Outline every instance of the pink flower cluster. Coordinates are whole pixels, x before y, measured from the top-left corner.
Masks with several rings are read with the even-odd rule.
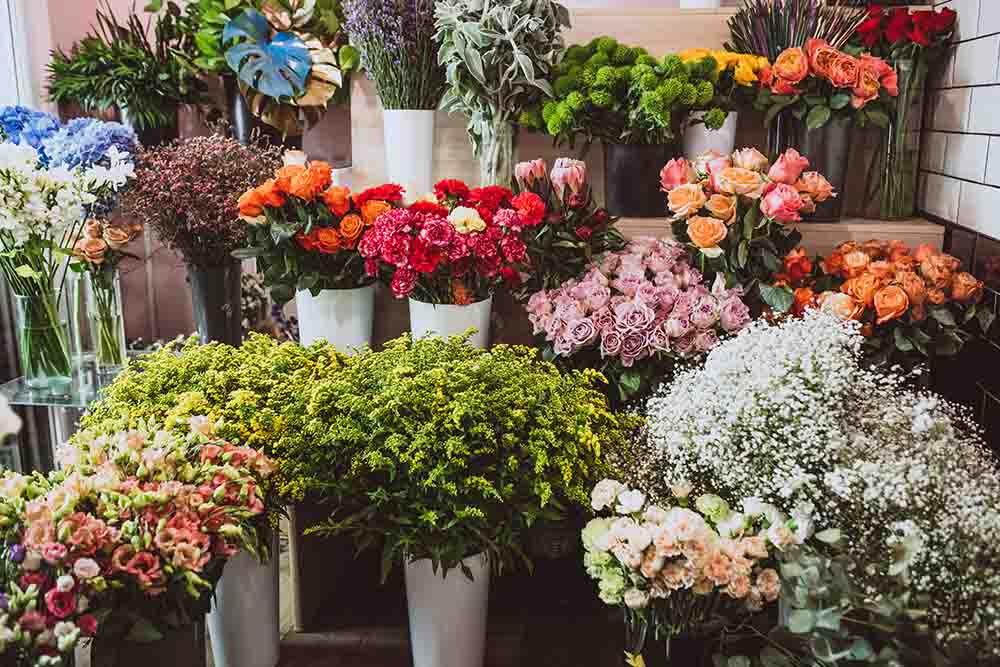
[[[632,241],[623,251],[608,254],[579,280],[570,280],[558,289],[540,291],[530,298],[527,309],[536,334],[544,334],[558,355],[570,356],[583,349],[598,347],[603,358],[616,358],[627,368],[648,357],[661,354],[690,355],[711,350],[718,342],[720,334],[741,330],[750,320],[749,310],[742,300],[740,290],[728,290],[718,281],[710,292],[702,283],[702,274],[690,265],[684,247],[676,242],[641,237]]]

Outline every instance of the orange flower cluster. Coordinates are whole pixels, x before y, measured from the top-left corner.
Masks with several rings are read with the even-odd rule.
[[[968,273],[959,271],[961,261],[926,244],[920,246],[913,252],[901,241],[884,241],[872,240],[863,243],[849,242],[842,244],[820,263],[823,273],[844,280],[838,292],[825,292],[816,297],[816,302],[845,319],[863,320],[865,312],[874,309],[876,325],[886,324],[908,313],[912,322],[925,319],[927,305],[942,305],[950,300],[965,304],[978,303],[983,294],[983,283]]]
[[[240,217],[251,224],[259,224],[263,222],[265,209],[283,207],[290,197],[295,197],[303,203],[311,203],[318,197],[325,194],[331,183],[331,168],[327,162],[313,161],[308,166],[298,165],[285,165],[276,172],[275,177],[248,191],[241,196],[238,202]]]

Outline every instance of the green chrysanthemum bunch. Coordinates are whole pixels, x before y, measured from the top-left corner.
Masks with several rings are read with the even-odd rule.
[[[554,70],[552,84],[554,96],[539,112],[527,112],[520,118],[523,124],[545,131],[561,140],[573,143],[577,135],[584,135],[588,141],[598,139],[609,143],[658,144],[671,142],[680,118],[686,110],[709,104],[715,96],[716,62],[685,63],[677,54],[657,59],[641,48],[626,46],[607,36],[594,39],[589,44],[572,46],[566,52],[564,60]]]

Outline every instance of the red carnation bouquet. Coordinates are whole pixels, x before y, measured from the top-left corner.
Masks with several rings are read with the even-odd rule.
[[[957,15],[955,11],[947,7],[937,11],[931,9],[921,10],[912,10],[902,7],[889,10],[873,3],[868,9],[868,17],[858,28],[855,41],[874,54],[891,60],[908,59],[916,59],[924,56],[925,51],[943,51],[943,47],[948,44],[953,34]],[[934,53],[932,57],[940,56],[940,53]]]
[[[518,267],[526,258],[526,246],[522,236],[523,231],[540,223],[544,214],[544,203],[539,211],[537,195],[526,193],[515,196],[508,188],[493,186],[471,189],[459,180],[444,180],[435,185],[435,199],[418,201],[406,208],[391,210],[380,215],[359,244],[358,250],[364,259],[366,272],[387,282],[397,298],[409,297],[428,303],[465,305],[486,299],[502,284],[516,286],[520,281]]]

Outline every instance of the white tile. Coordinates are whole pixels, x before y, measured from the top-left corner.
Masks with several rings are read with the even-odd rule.
[[[962,183],[958,218],[957,223],[962,226],[982,232],[988,236],[997,237],[1000,233],[1000,216],[996,215],[1000,208],[1000,189],[988,186],[972,183]]]
[[[984,181],[985,177],[989,137],[981,135],[953,134],[948,137],[944,169],[942,171],[948,175],[967,180],[980,182]]]
[[[980,0],[954,0],[945,6],[955,10],[958,14],[955,34],[953,38],[954,41],[969,39],[981,34],[978,30],[980,18]],[[998,0],[985,0],[985,4],[995,3]]]
[[[1000,50],[1000,35],[989,36],[961,43],[955,47],[954,68],[951,86],[963,86],[989,84],[996,82],[998,54]]]
[[[985,182],[992,185],[1000,186],[1000,137],[990,137],[988,158]]]
[[[965,131],[969,117],[969,107],[973,89],[967,88],[956,88],[937,92],[937,101],[932,123],[929,129],[949,131]],[[997,117],[991,121],[1000,125],[1000,105],[992,112]],[[1000,104],[1000,87],[997,88],[998,95],[996,103]],[[984,116],[982,122],[991,122],[990,118]],[[989,91],[991,88],[982,88],[977,90]]]
[[[945,156],[949,135],[941,132],[926,132],[923,137],[922,158],[922,168],[933,171],[939,172],[943,172],[945,168]]]
[[[970,100],[970,106],[969,119],[966,127],[968,131],[989,134],[1000,134],[1000,86],[986,86],[988,87],[973,88]]]
[[[979,34],[983,35],[1000,32],[1000,3],[995,0],[988,0],[981,4],[979,20]]]
[[[924,173],[923,182],[920,189],[921,195],[920,209],[951,222],[956,221],[958,217],[960,192],[963,185],[961,181],[951,178],[934,174]]]

